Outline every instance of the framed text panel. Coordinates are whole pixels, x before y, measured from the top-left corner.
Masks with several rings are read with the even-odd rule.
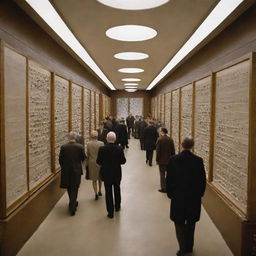
[[[213,184],[217,186],[226,196],[244,212],[246,212],[247,200],[248,160],[248,147],[249,111],[249,75],[250,61],[248,60],[225,69],[216,73],[216,96],[215,119],[215,126],[213,180]]]
[[[207,177],[209,172],[209,165],[210,137],[211,115],[211,76],[210,76],[195,82],[195,108],[194,119],[195,117],[194,124],[194,135],[195,141],[194,152],[198,155],[203,158]]]
[[[96,111],[96,119],[95,117],[96,123],[96,127],[98,127],[99,121],[99,112],[100,108],[99,101],[99,94],[97,93],[95,93],[95,104],[96,108],[95,113]]]
[[[177,152],[179,152],[180,142],[180,90],[178,89],[173,91],[172,92],[172,107],[171,105],[172,117],[171,124],[172,136],[174,143],[176,153]]]
[[[167,93],[166,95],[165,93],[165,111],[164,109],[165,117],[165,126],[168,130],[169,135],[170,133],[170,128],[171,130],[170,124],[171,126],[171,119],[170,121],[171,115],[171,93]]]
[[[88,89],[84,89],[84,121],[84,132],[85,144],[89,142],[90,134],[90,114],[91,116],[90,107],[90,91]]]
[[[130,98],[129,100],[130,108],[129,106],[130,111],[133,115],[134,116],[143,116],[143,104],[144,106],[143,101],[145,99],[141,98]]]
[[[91,131],[95,130],[95,100],[94,91],[90,91],[90,95],[91,103],[90,108],[91,106],[91,120],[90,118],[91,122]]]
[[[128,103],[128,98],[117,98],[116,102],[117,106],[116,104],[117,114],[117,118],[126,118],[128,115],[128,107],[129,101]]]
[[[76,84],[72,83],[72,122],[72,130],[80,134],[82,134],[82,87]]]
[[[51,124],[50,122],[51,118],[50,106],[51,80],[51,73],[40,65],[33,61],[29,61],[28,81],[29,83],[29,173],[30,189],[32,189],[39,184],[45,180],[51,173],[51,146],[50,142]]]

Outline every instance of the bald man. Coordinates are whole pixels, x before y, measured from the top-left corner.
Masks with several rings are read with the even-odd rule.
[[[105,192],[106,206],[109,218],[114,218],[114,208],[116,212],[120,210],[121,204],[121,198],[120,185],[122,176],[121,167],[122,164],[125,164],[126,160],[123,151],[121,147],[115,144],[116,136],[114,132],[109,132],[106,139],[108,143],[104,146],[100,147],[98,154],[97,160],[97,164],[101,166],[100,171],[101,179],[103,180],[105,188]],[[114,201],[113,198],[113,188],[114,190]]]

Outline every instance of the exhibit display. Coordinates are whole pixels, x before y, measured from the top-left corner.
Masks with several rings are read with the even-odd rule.
[[[117,103],[117,118],[126,118],[128,115],[128,110],[129,112],[128,108],[129,104],[128,106],[128,98],[117,98],[116,105]]]
[[[170,134],[171,126],[171,93],[167,93],[166,95],[165,93],[165,104],[164,106],[165,110],[164,108],[165,118],[165,126],[168,130],[168,134]]]
[[[129,107],[130,111],[133,115],[134,116],[138,115],[139,116],[143,116],[143,98],[129,98]]]
[[[71,99],[72,105],[72,130],[80,134],[82,133],[82,87],[73,83],[71,84],[72,92],[72,101]]]
[[[94,130],[95,130],[95,93],[94,91],[90,91],[90,102],[91,116],[90,120],[91,124],[90,128],[90,132]]]
[[[99,122],[99,94],[97,93],[95,93],[95,109],[96,119],[95,117],[96,124],[96,128],[98,128]]]
[[[175,152],[179,152],[180,148],[180,90],[178,89],[173,91],[172,90],[171,109],[171,135],[174,142],[175,150]]]
[[[84,134],[85,142],[87,143],[89,141],[90,135],[90,119],[91,114],[90,99],[90,90],[86,89],[84,89]]]

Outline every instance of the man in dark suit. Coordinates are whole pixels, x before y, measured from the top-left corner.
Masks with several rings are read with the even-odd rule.
[[[115,211],[119,211],[121,206],[121,199],[120,184],[122,176],[121,167],[122,164],[125,164],[126,160],[122,148],[116,145],[115,146],[116,136],[114,132],[109,132],[107,135],[107,144],[99,149],[97,160],[97,164],[101,166],[100,171],[101,178],[104,182],[105,190],[106,206],[109,218],[113,218],[114,214],[114,207]],[[114,192],[115,203],[114,204],[113,197],[113,188]]]
[[[152,166],[153,152],[154,151],[156,147],[156,143],[158,136],[159,136],[157,131],[155,127],[154,128],[153,123],[150,119],[149,124],[149,126],[145,128],[144,133],[144,145],[146,152],[146,163],[149,163],[149,166]]]
[[[204,168],[203,159],[193,154],[191,151],[194,145],[194,140],[191,138],[185,138],[182,143],[183,151],[179,154],[171,157],[167,167],[167,194],[171,201],[170,219],[175,222],[176,234],[179,245],[179,250],[177,253],[178,256],[182,256],[193,252],[195,223],[200,220],[201,206],[201,199],[204,195],[206,184],[205,170]]]
[[[172,139],[167,135],[169,131],[165,128],[161,128],[160,133],[161,136],[158,139],[156,145],[156,161],[159,166],[160,178],[160,183],[161,187],[158,192],[166,193],[166,178],[167,166],[171,156],[173,156],[175,153],[174,143]]]
[[[84,137],[82,135],[78,134],[76,136],[76,142],[80,144],[84,147]]]
[[[106,138],[108,131],[104,126],[104,124],[102,121],[99,125],[99,129],[97,129],[98,135],[98,140],[104,142],[105,145],[107,143]]]
[[[69,132],[69,142],[61,146],[59,157],[59,161],[61,168],[61,181],[60,188],[66,188],[69,196],[69,209],[71,216],[74,216],[78,205],[77,197],[80,184],[81,180],[82,170],[82,162],[87,158],[84,151],[84,147],[80,144],[76,142],[76,132]]]
[[[124,150],[125,147],[129,148],[128,143],[128,137],[127,126],[125,124],[125,120],[123,119],[121,119],[118,124],[117,124],[115,128],[116,138],[116,144],[119,145],[119,143]]]
[[[128,129],[128,138],[130,139],[131,135],[131,131],[132,129],[132,134],[134,137],[134,125],[135,119],[134,117],[130,112],[127,118],[126,117],[126,122]]]
[[[140,144],[141,150],[144,150],[144,131],[145,129],[148,125],[145,118],[143,118],[139,124],[138,131],[138,137],[140,140]]]

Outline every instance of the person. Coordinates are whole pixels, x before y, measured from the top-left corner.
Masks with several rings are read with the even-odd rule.
[[[193,252],[194,239],[195,223],[200,220],[201,204],[201,199],[204,195],[206,184],[205,170],[202,158],[195,155],[191,151],[194,145],[194,140],[191,138],[185,138],[182,142],[183,151],[181,153],[171,157],[167,167],[167,194],[171,201],[170,219],[175,223],[176,234],[179,245],[179,250],[177,253],[178,256],[182,256]]]
[[[104,126],[104,123],[102,122],[99,123],[99,128],[97,129],[98,135],[98,141],[102,141],[105,145],[107,143],[106,138],[108,131]]]
[[[116,135],[116,144],[119,145],[119,143],[124,150],[125,146],[127,148],[129,148],[128,144],[128,140],[127,125],[126,127],[124,119],[121,119],[119,123],[117,124],[115,129]]]
[[[89,171],[89,179],[92,180],[92,184],[95,194],[95,200],[98,200],[99,196],[102,196],[101,189],[102,182],[101,181],[99,173],[100,169],[100,167],[96,162],[96,161],[98,154],[99,148],[105,144],[101,141],[97,140],[98,136],[98,132],[96,131],[92,131],[91,136],[91,141],[88,142],[87,147],[87,164]],[[97,181],[98,183],[98,188],[97,185]]]
[[[104,181],[105,191],[106,206],[109,218],[113,218],[114,214],[114,207],[115,211],[119,211],[121,206],[121,198],[120,185],[122,177],[121,165],[126,163],[126,159],[122,148],[115,144],[116,138],[116,134],[113,132],[109,132],[107,135],[107,144],[99,149],[97,160],[96,162],[101,166],[100,170],[100,174],[103,181]],[[114,197],[115,203],[113,200],[113,188],[114,190]]]
[[[112,131],[113,129],[113,125],[112,121],[110,117],[106,117],[106,128],[108,131]]]
[[[134,135],[134,123],[135,119],[133,115],[131,114],[133,113],[129,113],[128,117],[126,118],[126,122],[128,129],[128,137],[130,140],[131,136],[131,132],[132,130],[132,135]]]
[[[156,146],[156,161],[159,166],[160,180],[160,187],[159,192],[166,193],[166,179],[167,165],[171,156],[173,156],[175,153],[174,143],[172,139],[167,135],[169,131],[165,128],[161,128],[160,131],[160,136],[157,141]]]
[[[78,190],[80,185],[82,172],[82,162],[87,158],[84,151],[84,147],[76,142],[76,138],[77,134],[71,131],[68,136],[69,142],[61,146],[59,157],[59,161],[61,168],[61,180],[60,187],[67,189],[68,194],[69,198],[69,206],[70,216],[74,216],[76,212],[78,204],[77,198],[78,194]]]
[[[139,123],[138,132],[138,137],[140,140],[140,144],[141,150],[144,150],[144,131],[145,129],[148,125],[145,118],[143,117],[142,121]]]
[[[134,137],[135,139],[139,139],[139,128],[141,121],[142,123],[141,116],[140,118],[137,114],[135,117],[134,130]]]
[[[76,142],[82,145],[82,146],[86,145],[84,143],[84,137],[81,135],[77,133],[76,136]]]
[[[144,141],[144,145],[146,152],[146,163],[149,163],[149,166],[152,166],[153,152],[154,151],[156,147],[156,143],[158,136],[157,130],[156,129],[153,125],[153,123],[150,119],[149,124],[149,126],[144,129],[144,133],[143,137]]]

